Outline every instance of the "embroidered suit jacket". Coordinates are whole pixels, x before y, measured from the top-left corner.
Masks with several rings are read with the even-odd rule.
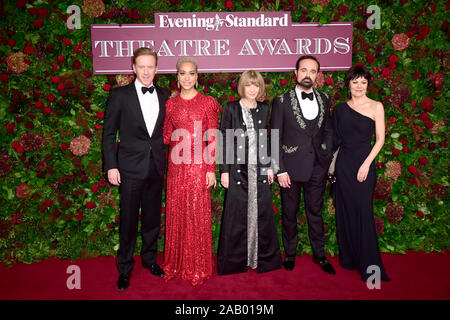
[[[314,94],[318,103],[319,110],[316,123],[312,128],[308,127],[302,112],[299,101],[294,88],[292,90],[274,99],[271,116],[271,136],[275,134],[274,130],[278,130],[279,138],[279,155],[272,154],[272,164],[274,172],[278,174],[285,172],[289,174],[291,181],[307,181],[310,179],[316,158],[325,171],[327,171],[332,159],[333,139],[333,131],[330,116],[330,98],[325,94],[313,89]]]

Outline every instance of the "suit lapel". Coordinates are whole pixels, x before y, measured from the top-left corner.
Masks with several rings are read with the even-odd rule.
[[[315,134],[320,128],[322,126],[325,112],[325,108],[323,100],[321,94],[313,88],[313,91],[317,101],[318,101],[319,111],[318,117],[319,115],[319,117],[317,125],[313,131],[313,134]]]
[[[138,123],[147,133],[150,139],[150,137],[145,122],[139,100],[134,81],[128,87],[129,92],[128,96],[130,97],[130,102],[129,104],[131,112],[134,114],[136,119]]]
[[[158,117],[153,130],[155,132],[158,127],[163,125],[162,120],[163,122],[163,116],[165,113],[165,104],[162,97],[163,97],[162,89],[158,86],[155,85],[155,89],[157,94],[159,105],[159,112]]]
[[[302,129],[309,134],[308,130],[306,130],[306,124],[304,120],[303,115],[300,108],[300,104],[297,97],[295,90],[296,89],[292,89],[289,93],[289,97],[290,105],[294,114],[295,118],[295,119],[300,127]]]

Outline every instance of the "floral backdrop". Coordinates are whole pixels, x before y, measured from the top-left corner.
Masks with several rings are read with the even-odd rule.
[[[430,251],[449,249],[449,218],[448,185],[449,158],[447,122],[449,93],[447,73],[450,69],[449,22],[450,2],[438,1],[431,3],[415,0],[372,1],[380,10],[380,28],[369,29],[366,22],[370,15],[365,1],[308,0],[222,1],[197,0],[113,1],[92,0],[64,1],[1,1],[0,18],[0,179],[0,259],[5,263],[37,261],[46,257],[76,258],[115,254],[118,246],[119,198],[118,189],[109,185],[102,174],[102,132],[106,99],[111,89],[129,83],[134,77],[126,75],[92,75],[90,24],[125,23],[154,23],[154,12],[185,11],[290,11],[294,22],[309,22],[354,21],[353,62],[365,65],[375,78],[369,89],[369,97],[383,102],[386,114],[386,143],[376,160],[377,184],[374,196],[374,212],[380,247],[383,252],[403,253],[408,249]],[[238,99],[237,88],[238,73],[200,74],[199,80],[201,92],[212,96],[221,104]],[[320,72],[316,86],[331,96],[333,106],[347,98],[347,92],[343,85],[344,72]],[[265,99],[269,102],[295,85],[294,73],[263,73],[266,85]],[[323,212],[327,235],[326,251],[333,255],[338,253],[335,231],[334,209],[327,192]],[[217,249],[224,190],[220,186],[212,193],[213,249]],[[307,232],[306,217],[302,206],[298,213],[300,241],[297,253],[311,253]],[[66,22],[72,13],[66,9],[72,4],[81,8],[79,29],[69,30]],[[158,75],[156,82],[174,93],[177,89],[175,75]],[[279,186],[275,184],[273,190],[274,209],[281,234]],[[163,251],[165,225],[163,220],[158,250]]]

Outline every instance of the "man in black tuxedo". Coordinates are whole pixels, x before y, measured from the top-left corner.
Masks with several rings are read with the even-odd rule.
[[[157,248],[157,240],[160,230],[162,192],[166,157],[163,141],[163,126],[165,114],[165,105],[168,98],[168,92],[160,87],[153,85],[153,80],[157,70],[157,54],[149,48],[139,48],[133,54],[133,69],[136,75],[136,79],[133,83],[112,90],[108,99],[105,117],[103,146],[104,150],[104,169],[111,184],[119,186],[120,198],[120,246],[118,252],[117,266],[120,274],[117,284],[119,290],[125,290],[129,285],[131,273],[135,262],[133,257],[137,236],[139,216],[139,208],[141,212],[141,226],[142,246],[141,255],[143,267],[150,269],[151,274],[162,277],[165,273],[156,262]],[[119,132],[119,145],[117,150],[116,133]]]
[[[278,159],[272,155],[274,162],[274,170],[281,188],[282,212],[282,236],[286,257],[284,263],[285,269],[292,270],[295,266],[295,260],[298,238],[297,220],[296,215],[299,209],[300,197],[300,189],[303,188],[304,199],[309,231],[309,237],[313,252],[313,262],[319,264],[326,273],[334,274],[335,270],[325,257],[325,238],[322,215],[322,210],[328,169],[332,159],[332,149],[333,133],[329,110],[330,106],[329,96],[312,88],[320,68],[320,64],[314,56],[303,56],[298,59],[295,72],[297,80],[296,88],[274,99],[271,120],[271,131],[279,129],[280,148]]]

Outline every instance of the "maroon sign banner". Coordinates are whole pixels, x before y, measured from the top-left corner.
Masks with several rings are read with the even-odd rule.
[[[91,33],[94,74],[123,74],[132,73],[131,56],[138,47],[150,47],[158,53],[158,73],[176,73],[176,61],[182,56],[192,56],[198,61],[200,73],[239,72],[250,69],[266,72],[275,72],[292,71],[299,56],[310,54],[315,55],[321,63],[321,70],[328,71],[350,69],[352,61],[352,44],[353,22],[339,22],[321,25],[314,23],[292,23],[290,12],[215,12],[155,13],[155,25],[133,24],[121,25],[113,24],[91,24]]]

